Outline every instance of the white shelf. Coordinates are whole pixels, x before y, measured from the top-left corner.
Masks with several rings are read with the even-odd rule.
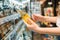
[[[27,1],[23,1],[22,4],[24,4],[30,2],[30,0],[25,0]]]
[[[13,20],[18,19],[20,16],[20,14],[16,13],[18,14],[14,14],[6,17],[0,18],[0,25],[10,21]]]
[[[5,40],[10,37],[13,33],[17,31],[20,26],[23,22],[22,20],[18,22],[15,27],[17,27],[15,29],[10,32],[5,36]]]
[[[21,2],[15,1],[17,0],[9,0],[11,4],[17,5],[22,7],[23,8],[27,5],[24,5],[30,2],[30,0],[26,0]]]
[[[28,2],[29,4],[30,0],[27,0],[22,2],[23,6],[21,7],[25,8],[27,5]]]
[[[21,29],[16,37],[16,40],[20,37],[21,33],[22,35],[25,29],[25,25],[24,23]]]
[[[21,26],[21,30],[18,32],[16,37],[18,37],[15,39],[19,39],[18,38],[21,34],[21,32],[22,34],[25,29],[25,27],[24,29],[25,25],[26,24],[20,25],[24,22],[21,20],[14,26],[15,28],[7,33],[3,39],[6,40],[10,38],[12,34],[13,35]],[[20,14],[17,13],[15,14],[1,18],[0,19],[0,25],[1,25],[7,22],[18,19],[20,18]],[[15,4],[15,5],[22,6],[22,8],[26,7],[28,5],[25,5],[31,1],[29,0],[28,0],[20,2],[13,0],[9,0],[11,4]],[[14,25],[10,26],[13,27],[13,26]],[[13,6],[14,5],[12,5],[12,6]]]

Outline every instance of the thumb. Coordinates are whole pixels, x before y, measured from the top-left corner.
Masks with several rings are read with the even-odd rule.
[[[29,18],[27,19],[30,24],[34,24],[34,21],[31,19]]]
[[[23,20],[26,25],[28,26],[33,24],[34,22],[29,18],[28,17],[27,21],[25,21]]]
[[[33,16],[38,17],[41,15],[39,14],[33,14]]]
[[[37,20],[38,16],[39,15],[33,14],[32,13],[32,18],[33,20]]]
[[[45,17],[39,14],[33,14],[35,18],[39,19],[43,19]]]
[[[28,26],[29,24],[25,21],[23,20],[26,25]]]

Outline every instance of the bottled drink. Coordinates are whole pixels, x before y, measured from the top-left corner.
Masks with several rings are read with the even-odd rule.
[[[44,7],[44,15],[47,16],[54,16],[53,12],[54,13],[53,9],[54,10],[53,6],[54,8],[52,0],[47,0],[47,2]],[[43,23],[47,26],[52,26],[50,23],[46,22]]]
[[[22,20],[28,23],[28,24],[32,24],[30,22],[29,23],[27,19],[31,17],[27,14],[29,13],[24,12],[21,10],[17,10],[18,13],[20,13]]]

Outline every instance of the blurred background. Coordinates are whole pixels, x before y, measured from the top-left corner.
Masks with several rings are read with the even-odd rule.
[[[23,21],[22,20],[21,14],[16,11],[16,9],[18,9],[22,10],[22,14],[24,10],[24,12],[25,12],[31,17],[33,13],[39,14],[45,16],[51,16],[49,17],[54,16],[59,16],[60,10],[59,12],[60,8],[60,0],[0,0],[0,40],[57,40],[59,37],[55,35],[43,34],[39,34],[35,32],[28,29],[27,28]],[[55,23],[51,23],[45,22],[41,23],[43,22],[37,22],[37,24],[41,27],[57,27]],[[24,18],[26,18],[25,16]]]

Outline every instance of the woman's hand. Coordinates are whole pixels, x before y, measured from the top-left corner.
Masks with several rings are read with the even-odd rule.
[[[45,21],[45,20],[44,16],[43,16],[39,14],[33,14],[32,17],[33,20],[36,21],[41,21],[41,22]]]
[[[57,17],[55,17],[43,16],[39,14],[33,14],[32,17],[33,20],[36,21],[45,22],[49,22],[56,23]]]
[[[28,20],[27,18],[27,22],[24,21],[24,22],[27,26],[27,28],[34,31],[38,29],[39,27],[36,23],[29,18]],[[30,24],[26,23],[29,22],[32,24]]]

